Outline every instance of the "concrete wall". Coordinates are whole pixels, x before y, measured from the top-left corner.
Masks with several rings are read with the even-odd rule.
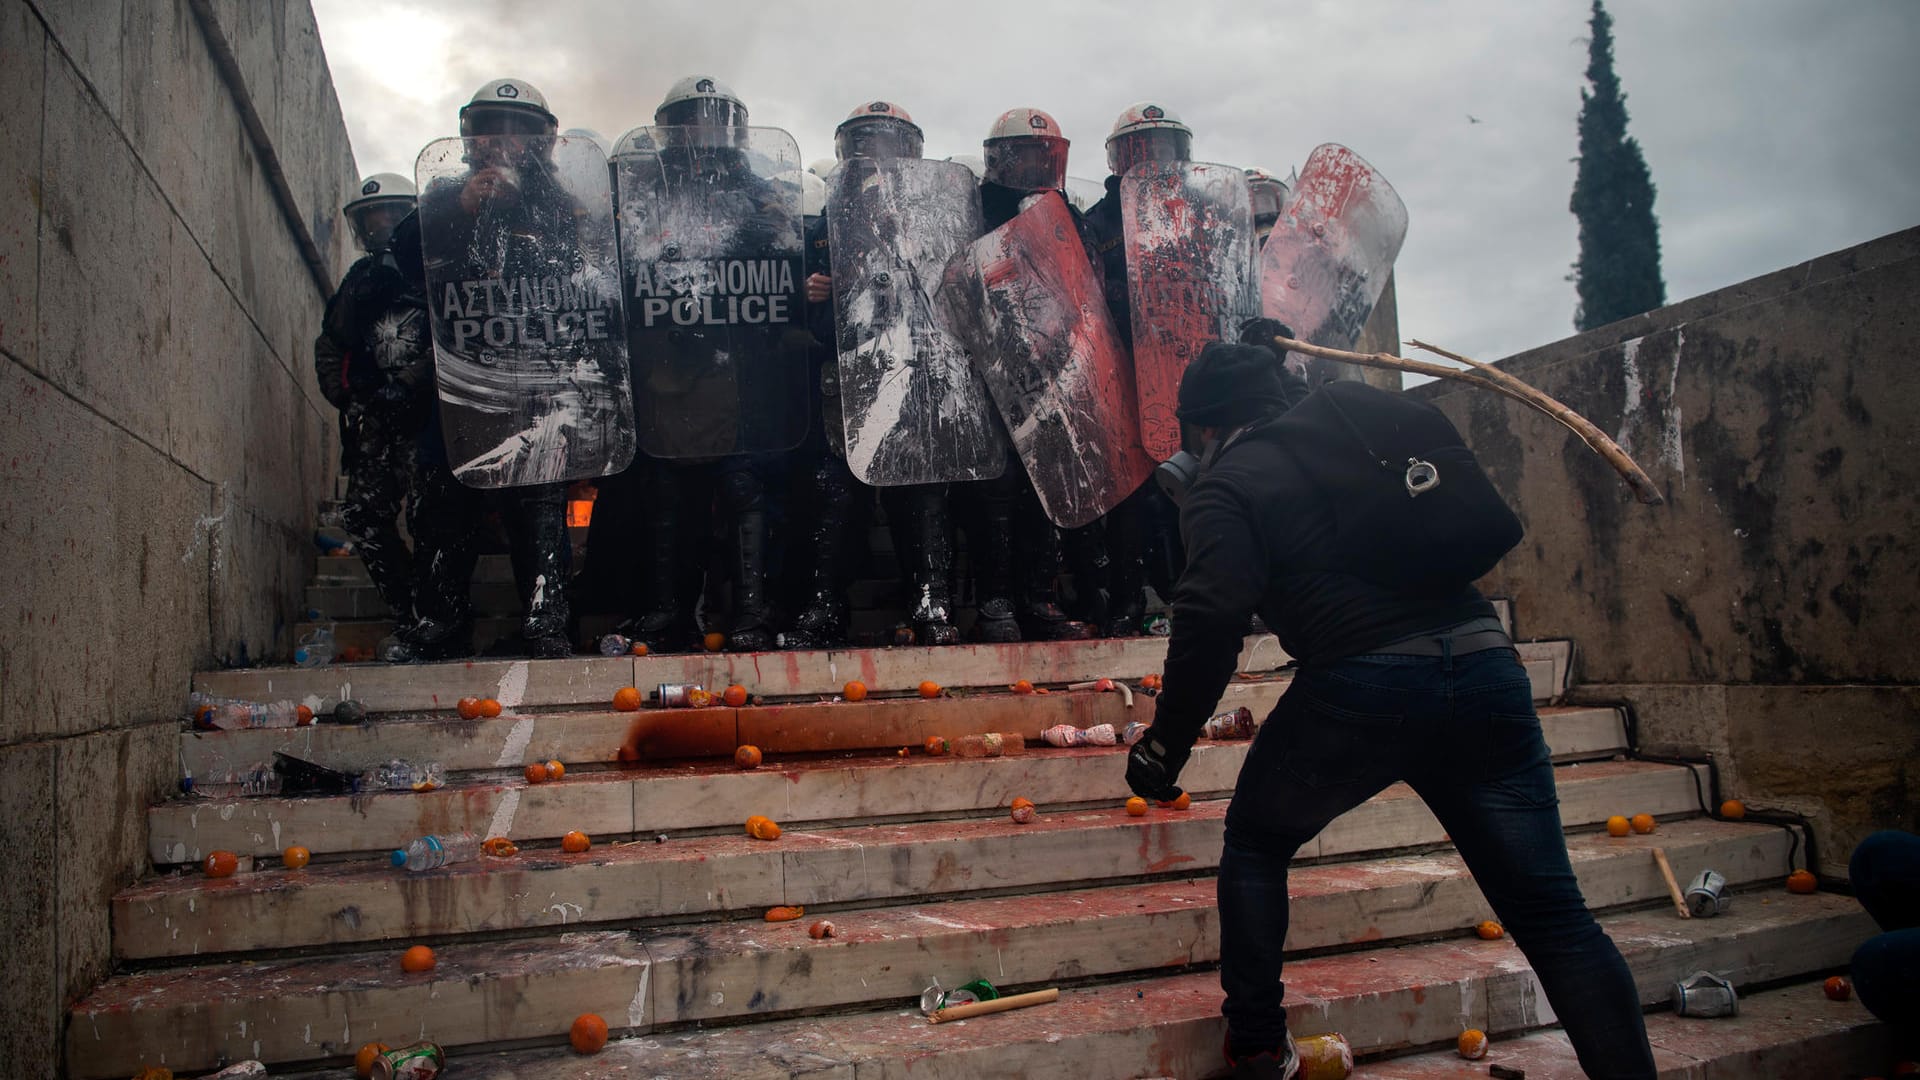
[[[336,207],[354,183],[354,166],[312,14],[304,0],[0,0],[0,382],[0,546],[10,565],[0,596],[0,844],[10,868],[0,879],[7,963],[0,996],[0,1077],[54,1076],[63,1008],[109,969],[108,896],[144,871],[144,807],[177,781],[177,717],[192,670],[287,653],[288,625],[310,565],[313,507],[333,483],[334,417],[312,384],[310,345],[324,298],[316,277],[338,278],[347,256]],[[223,52],[241,76],[237,93],[220,70]]]
[[[1415,389],[1451,414],[1527,526],[1528,536],[1485,585],[1512,598],[1525,635],[1574,639],[1586,696],[1635,703],[1645,749],[1713,752],[1730,794],[1815,815],[1824,873],[1843,875],[1852,844],[1874,827],[1920,828],[1920,403],[1920,230],[1900,233],[1510,358],[1499,366],[1563,401],[1628,447],[1669,499],[1661,508],[1638,505],[1614,473],[1561,426],[1507,399],[1447,382]]]

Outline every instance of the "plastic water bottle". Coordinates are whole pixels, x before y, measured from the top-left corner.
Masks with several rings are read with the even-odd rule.
[[[249,767],[229,774],[224,779],[208,781],[194,779],[192,792],[205,797],[217,799],[277,795],[282,791],[283,779],[270,763],[258,762]]]
[[[1058,747],[1093,746],[1113,746],[1118,742],[1118,736],[1111,724],[1099,724],[1082,730],[1069,724],[1059,724],[1042,731],[1042,737],[1048,744]]]
[[[1027,750],[1024,737],[1017,733],[986,733],[964,735],[952,745],[955,756],[965,758],[996,757],[1024,754]]]
[[[239,729],[293,727],[298,725],[298,707],[294,702],[285,700],[271,703],[261,703],[222,698],[196,691],[189,696],[188,715],[198,730],[235,730]]]
[[[394,867],[416,872],[434,869],[456,862],[469,861],[477,857],[481,840],[473,833],[465,832],[446,836],[427,835],[412,841],[405,849],[395,849],[389,858]]]
[[[422,792],[434,790],[444,785],[443,767],[437,762],[415,763],[394,759],[374,766],[363,775],[361,790],[408,790]]]
[[[309,668],[324,666],[332,662],[335,652],[334,632],[331,625],[315,628],[297,642],[294,650],[293,659],[298,666]]]

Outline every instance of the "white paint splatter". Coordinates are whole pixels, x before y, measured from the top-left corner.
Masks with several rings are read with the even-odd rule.
[[[520,800],[521,788],[509,788],[501,798],[493,815],[485,838],[502,837],[509,837]]]
[[[630,1000],[627,1011],[627,1027],[632,1028],[644,1027],[650,979],[650,963],[642,966],[635,993]]]
[[[533,734],[535,722],[533,717],[517,718],[509,731],[494,766],[504,768],[522,763]],[[505,699],[499,699],[505,705]]]
[[[1622,358],[1624,382],[1624,397],[1621,423],[1614,440],[1630,456],[1633,451],[1631,429],[1642,413],[1644,388],[1637,360],[1638,352],[1644,338],[1636,338],[1622,344]]]

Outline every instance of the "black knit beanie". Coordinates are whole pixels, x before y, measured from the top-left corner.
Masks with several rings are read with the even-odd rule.
[[[1280,359],[1269,348],[1215,341],[1208,343],[1184,373],[1179,386],[1176,415],[1181,422],[1200,427],[1235,428],[1284,411],[1289,401],[1283,384]]]

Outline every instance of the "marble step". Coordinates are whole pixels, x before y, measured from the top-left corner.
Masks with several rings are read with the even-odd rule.
[[[451,1056],[462,1077],[490,1080],[537,1076],[547,1080],[602,1080],[652,1076],[710,1080],[857,1080],[868,1077],[920,1080],[972,1080],[984,1076],[1074,1077],[1089,1080],[1225,1076],[1217,973],[1204,971],[1082,983],[1064,977],[1058,1003],[933,1027],[909,1000],[869,1011],[678,1031],[650,1031],[637,973],[600,1008],[612,1027],[639,1033],[610,1042],[602,1052],[585,1058],[565,1047],[566,1025],[600,1001],[574,1000],[526,1026],[547,1025],[542,1047],[490,1052],[475,1048]],[[1464,1027],[1479,1027],[1501,1039],[1555,1022],[1537,980],[1510,940],[1453,939],[1316,956],[1287,964],[1289,1019],[1297,1035],[1340,1030],[1364,1056],[1449,1044]],[[1680,923],[1667,911],[1607,914],[1601,924],[1621,949],[1647,1006],[1665,1003],[1671,982],[1703,966],[1724,973],[1742,987],[1803,978],[1841,966],[1874,927],[1854,901],[1837,895],[1793,896],[1782,891],[1713,919]],[[537,1004],[484,997],[485,983],[415,976],[490,1018]],[[1775,1013],[1785,1018],[1771,1037],[1756,1031],[1753,1041],[1783,1043],[1805,1012],[1800,995]],[[369,1030],[341,1023],[324,1053],[347,1053]],[[1687,1036],[1689,1029],[1656,1017],[1650,1026],[1669,1044]],[[1819,1011],[1847,1026],[1866,1027],[1856,1007]],[[1801,1073],[1677,1071],[1672,1076],[1802,1075]],[[69,1026],[69,1045],[87,1033],[78,1020]],[[334,1031],[315,1027],[313,1053]],[[942,972],[943,982],[984,973]],[[643,1006],[634,1025],[629,1008],[638,998]],[[319,1070],[275,1075],[332,1076]],[[1012,993],[1038,987],[1009,982]],[[1816,1034],[1836,1021],[1802,1028]],[[1468,1075],[1486,1076],[1484,1061]],[[409,1016],[406,1038],[419,1030]]]
[[[1226,800],[1199,800],[1188,812],[1153,808],[1146,817],[1129,817],[1120,806],[1122,759],[1111,750],[1115,796],[1109,807],[1048,811],[1024,827],[1002,816],[827,828],[793,828],[773,842],[750,839],[742,831],[600,843],[586,853],[562,854],[555,845],[529,843],[511,860],[482,859],[416,875],[365,861],[316,864],[300,870],[260,869],[213,881],[192,870],[151,879],[119,892],[112,901],[114,949],[122,959],[148,959],[552,929],[564,926],[755,913],[773,905],[881,903],[908,898],[1052,889],[1142,877],[1206,872],[1217,865]],[[1694,768],[1631,762],[1601,762],[1556,768],[1562,819],[1569,827],[1591,826],[1616,813],[1686,816],[1699,811]],[[1439,844],[1446,834],[1424,805],[1405,785],[1395,785],[1333,822],[1301,851],[1302,858],[1329,858]],[[739,819],[766,809],[749,804],[731,807]],[[1652,844],[1651,837],[1629,837],[1625,843]]]
[[[828,822],[998,810],[1016,795],[1054,806],[1126,797],[1117,750],[1063,750],[1037,745],[1026,755],[1000,759],[929,758],[917,751],[927,735],[1019,730],[1032,740],[1050,723],[1115,725],[1151,717],[1145,697],[1129,712],[1119,694],[1086,692],[833,705],[836,728],[817,731],[758,716],[754,710],[704,710],[685,719],[713,719],[708,740],[724,760],[610,769],[573,765],[561,781],[526,784],[520,767],[533,761],[606,762],[638,721],[626,713],[560,714],[514,721],[406,722],[301,729],[287,752],[353,773],[384,760],[439,760],[457,779],[441,790],[322,797],[178,798],[149,808],[149,853],[157,865],[197,862],[212,849],[270,858],[295,842],[318,855],[384,851],[426,832],[473,831],[525,840],[552,840],[574,828],[598,836],[735,826],[738,806],[757,805],[783,823]],[[1559,762],[1604,759],[1625,750],[1624,722],[1618,709],[1548,706],[1540,714],[1549,746]],[[1181,781],[1201,796],[1230,791],[1248,743],[1201,741]],[[1286,685],[1285,679],[1236,681],[1225,701],[1264,716]],[[253,760],[229,758],[216,741],[188,736],[198,779],[217,778]],[[848,746],[914,747],[910,757],[803,753],[832,739]],[[738,741],[760,746],[766,758],[758,770],[737,771],[729,758]],[[682,728],[675,736],[685,748],[698,733]],[[489,770],[460,780],[465,770]]]
[[[80,1003],[70,1030],[70,1058],[101,1074],[132,1072],[128,1050],[162,1051],[172,1068],[203,1067],[224,1057],[255,1053],[274,1063],[331,1056],[354,1039],[394,1039],[404,1027],[450,1047],[543,1038],[584,1009],[632,1031],[910,1000],[935,976],[982,972],[997,984],[1027,985],[1215,963],[1219,946],[1212,880],[1202,878],[1042,894],[833,911],[834,938],[810,939],[809,919],[776,925],[753,920],[633,931],[583,931],[547,938],[443,946],[431,976],[399,973],[398,946],[350,955],[169,968],[118,976]],[[1489,910],[1458,857],[1449,853],[1301,866],[1292,876],[1291,954],[1436,935],[1464,939]],[[1768,891],[1739,894],[1738,906],[1781,897],[1790,841],[1782,830],[1694,819],[1661,830],[1666,851],[1679,866],[1712,865],[1735,886],[1757,885]],[[1570,839],[1570,854],[1588,904],[1602,910],[1664,897],[1664,886],[1644,847],[1589,833]],[[513,1002],[510,1010],[473,1009],[475,1000]]]

